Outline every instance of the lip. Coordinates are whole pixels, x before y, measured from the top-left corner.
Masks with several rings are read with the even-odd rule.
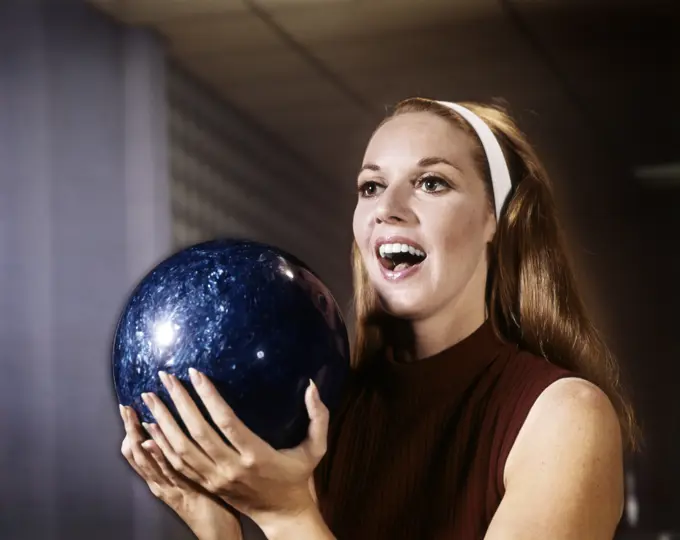
[[[377,263],[384,278],[389,281],[394,282],[401,281],[411,276],[419,271],[421,267],[425,262],[425,261],[418,264],[397,272],[389,270],[384,267],[378,261]]]
[[[389,281],[394,282],[401,281],[409,277],[418,272],[427,259],[418,264],[397,272],[389,270],[382,265],[379,260],[380,256],[379,249],[381,245],[398,243],[401,244],[406,244],[426,253],[425,249],[417,242],[404,236],[394,235],[380,237],[376,240],[375,249],[376,261],[384,278]]]

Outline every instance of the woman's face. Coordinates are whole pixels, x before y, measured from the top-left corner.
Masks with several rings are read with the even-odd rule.
[[[395,316],[413,320],[429,318],[444,309],[455,309],[458,313],[473,309],[484,302],[487,266],[486,246],[495,232],[495,217],[487,198],[482,180],[474,165],[472,141],[465,133],[446,120],[430,113],[420,112],[399,115],[389,120],[375,132],[368,145],[358,179],[359,193],[353,221],[354,235],[370,279],[380,296],[384,309]]]

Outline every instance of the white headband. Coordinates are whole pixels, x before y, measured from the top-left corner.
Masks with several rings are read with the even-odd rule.
[[[472,127],[478,135],[484,149],[489,166],[494,195],[496,216],[498,218],[512,187],[510,175],[503,153],[497,139],[488,126],[480,117],[468,109],[455,103],[438,101],[436,102],[450,108],[461,115]]]

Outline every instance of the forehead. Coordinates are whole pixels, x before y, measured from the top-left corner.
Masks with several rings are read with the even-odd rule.
[[[436,156],[457,161],[471,157],[473,146],[467,134],[448,120],[427,112],[419,112],[402,114],[390,119],[377,129],[368,144],[364,158],[364,162],[370,162],[399,159],[399,160],[416,161],[424,157]]]

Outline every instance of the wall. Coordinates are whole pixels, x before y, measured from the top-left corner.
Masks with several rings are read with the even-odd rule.
[[[243,237],[276,245],[293,253],[312,267],[330,287],[343,309],[348,306],[351,296],[351,285],[349,277],[349,258],[351,234],[350,217],[341,215],[340,206],[326,179],[308,163],[287,149],[284,142],[270,135],[242,113],[220,99],[175,65],[171,64],[168,73],[168,83],[173,231],[174,244],[178,247],[221,236]]]
[[[17,1],[0,3],[0,346],[0,539],[159,539],[163,523],[183,533],[131,472],[119,452],[123,434],[113,391],[109,354],[114,323],[126,295],[140,275],[171,248],[167,158],[167,131],[163,84],[164,55],[159,43],[143,32],[123,29],[79,2],[63,0],[59,2]]]

